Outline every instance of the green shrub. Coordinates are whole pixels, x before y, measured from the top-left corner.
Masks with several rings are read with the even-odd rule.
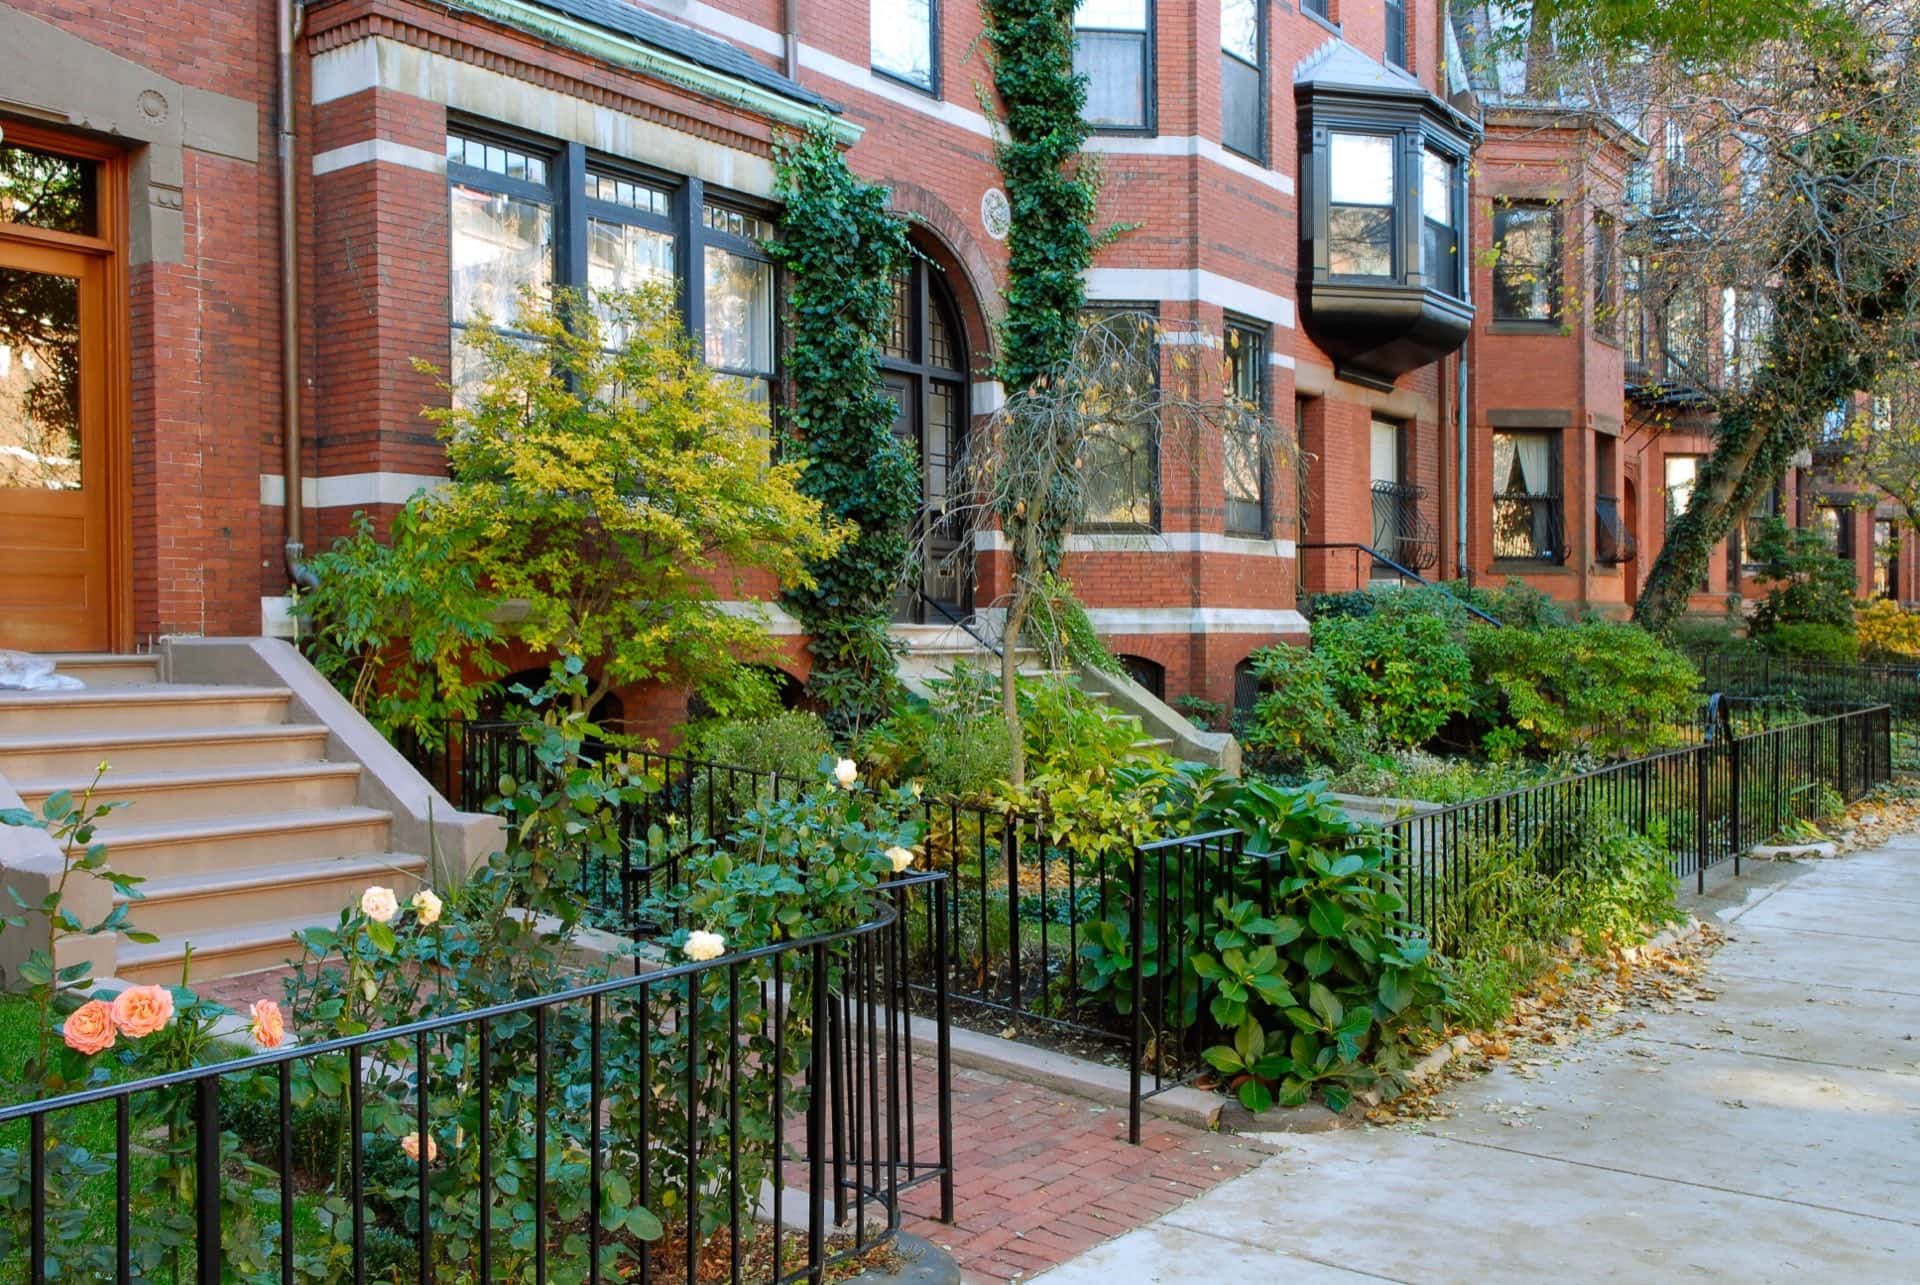
[[[1475,607],[1498,620],[1503,626],[1522,629],[1541,629],[1570,624],[1566,611],[1547,593],[1516,578],[1509,578],[1501,585],[1468,587],[1464,582],[1453,582],[1448,587],[1468,600]]]
[[[1305,648],[1281,644],[1256,650],[1250,658],[1261,692],[1240,734],[1246,747],[1267,766],[1280,769],[1303,769],[1344,764],[1362,750],[1359,727],[1338,700],[1324,658]]]
[[[1412,751],[1368,753],[1328,781],[1329,788],[1344,793],[1450,804],[1507,792],[1552,776],[1569,774],[1589,766],[1585,760],[1560,758],[1546,764],[1496,757],[1490,762]]]
[[[1855,664],[1858,659],[1858,641],[1852,630],[1825,623],[1803,622],[1779,622],[1759,634],[1759,641],[1767,652],[1788,658],[1847,665]]]
[[[1504,834],[1459,846],[1449,857],[1470,873],[1462,886],[1442,899],[1433,937],[1441,951],[1456,1019],[1471,1027],[1496,1026],[1511,1014],[1513,999],[1531,986],[1571,936],[1587,952],[1640,942],[1649,930],[1679,918],[1664,833],[1641,834],[1607,815],[1583,815],[1541,832],[1523,847]],[[1560,854],[1562,861],[1549,866],[1548,853]]]
[[[1855,626],[1854,599],[1857,588],[1853,562],[1836,556],[1819,530],[1787,527],[1778,517],[1768,519],[1753,549],[1754,560],[1761,564],[1763,578],[1772,583],[1765,599],[1754,607],[1751,633],[1762,640],[1781,625],[1827,625],[1851,636]]]
[[[1633,756],[1672,742],[1677,727],[1693,717],[1699,675],[1688,660],[1636,625],[1592,620],[1580,624],[1528,629],[1473,624],[1466,633],[1474,680],[1473,704],[1477,720],[1491,731],[1511,728],[1519,733],[1521,748],[1548,755],[1580,750],[1604,758]],[[1502,737],[1499,743],[1512,747],[1513,739]]]
[[[821,759],[834,751],[825,723],[816,715],[802,711],[785,711],[768,717],[737,720],[714,720],[692,726],[679,751],[691,759],[777,775],[790,781],[815,779]],[[710,816],[717,822],[735,819],[757,800],[765,801],[774,788],[771,779],[756,783],[743,776],[696,772],[689,801],[690,815],[703,821]]]
[[[1472,672],[1466,650],[1454,640],[1448,620],[1428,612],[1393,610],[1364,618],[1338,617],[1314,621],[1312,629],[1313,651],[1325,664],[1328,681],[1347,712],[1390,744],[1415,747],[1432,739],[1451,717],[1468,709]]]

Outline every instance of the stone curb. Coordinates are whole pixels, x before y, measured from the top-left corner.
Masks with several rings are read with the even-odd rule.
[[[1124,1111],[1129,1105],[1129,1075],[1123,1070],[1065,1054],[957,1027],[950,1028],[950,1047],[954,1064],[1024,1081]],[[1209,1132],[1218,1126],[1224,1099],[1208,1091],[1179,1086],[1143,1100],[1142,1112]],[[911,1018],[911,1034],[916,1050],[930,1055],[938,1048],[935,1026],[928,1018]]]

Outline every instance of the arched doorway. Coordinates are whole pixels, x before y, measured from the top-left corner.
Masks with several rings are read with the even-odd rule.
[[[917,255],[897,278],[890,326],[883,338],[882,366],[886,390],[896,403],[895,434],[914,448],[922,473],[922,509],[913,533],[924,557],[918,584],[907,586],[895,601],[895,620],[927,623],[965,615],[971,608],[972,560],[959,525],[949,511],[949,481],[964,442],[970,415],[966,337],[943,273]]]

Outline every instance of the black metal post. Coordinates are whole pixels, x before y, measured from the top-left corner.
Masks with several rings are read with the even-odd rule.
[[[198,1279],[201,1285],[221,1285],[223,1260],[221,1236],[220,1131],[219,1086],[217,1077],[207,1076],[196,1083],[196,1200]]]

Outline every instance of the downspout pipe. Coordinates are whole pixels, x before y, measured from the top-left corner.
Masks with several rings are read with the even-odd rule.
[[[784,0],[784,73],[788,79],[798,81],[800,66],[799,0]]]
[[[1468,563],[1468,459],[1469,443],[1468,420],[1468,349],[1472,339],[1470,335],[1462,344],[1457,361],[1456,377],[1457,487],[1456,574],[1472,586],[1472,571]]]
[[[289,577],[299,588],[313,588],[319,583],[305,560],[304,523],[303,435],[301,412],[300,311],[297,234],[298,207],[297,142],[295,123],[295,49],[300,27],[299,0],[277,0],[277,127],[280,221],[279,261],[281,305],[281,393],[285,529],[284,562]]]

